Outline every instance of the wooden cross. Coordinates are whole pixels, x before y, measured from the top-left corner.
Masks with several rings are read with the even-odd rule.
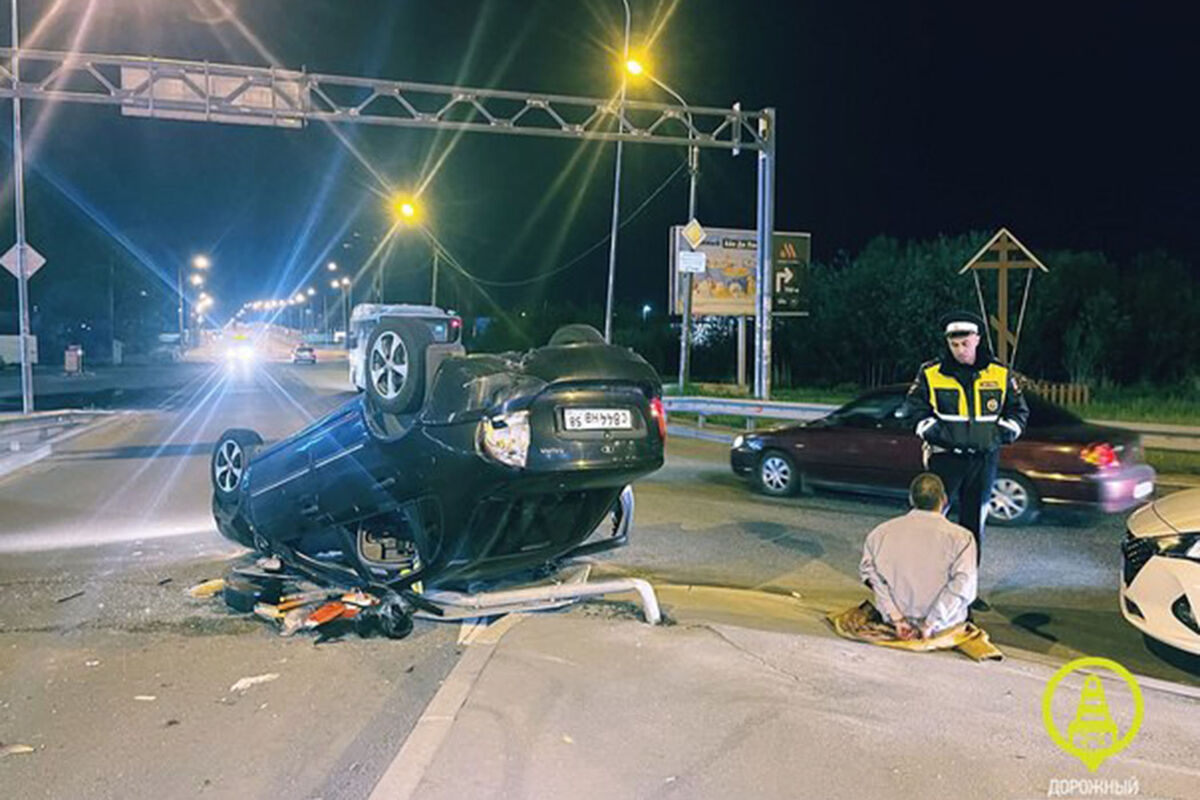
[[[990,323],[997,331],[997,357],[1006,364],[1008,360],[1009,344],[1016,348],[1016,336],[1008,330],[1008,271],[1014,269],[1039,269],[1048,273],[1046,266],[1039,260],[1005,228],[1001,228],[959,271],[960,275],[969,270],[997,270],[998,290],[997,314],[989,317]]]

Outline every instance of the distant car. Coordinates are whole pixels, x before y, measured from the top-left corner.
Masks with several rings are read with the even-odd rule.
[[[383,319],[370,336],[367,389],[330,414],[269,447],[254,431],[233,428],[220,435],[211,460],[214,518],[225,537],[283,560],[293,570],[340,583],[403,592],[417,580],[429,585],[457,585],[543,566],[568,556],[623,545],[632,509],[630,482],[661,467],[666,429],[659,377],[647,362],[627,348],[611,346],[590,326],[566,326],[546,346],[524,353],[466,356],[460,344],[434,342],[429,328],[419,319]],[[584,542],[611,513],[619,521],[608,540]]]
[[[306,345],[300,345],[295,348],[292,355],[292,360],[293,364],[317,364],[317,359],[316,354],[313,347]]]
[[[901,415],[907,386],[895,385],[868,392],[822,418],[799,425],[737,436],[730,453],[733,472],[752,479],[766,494],[787,495],[811,486],[904,497],[911,479],[923,469],[921,442],[913,432],[913,421]],[[1045,507],[1072,507],[1118,513],[1148,500],[1154,492],[1155,470],[1145,462],[1139,435],[1132,431],[1089,424],[1072,413],[1031,393],[1027,395],[1031,413],[1026,431],[1017,442],[1001,449],[999,470],[988,509],[988,520],[1000,524],[1025,524],[1033,521]]]
[[[1149,637],[1179,650],[1200,656],[1200,489],[1189,489],[1161,498],[1133,513],[1128,520],[1126,535],[1122,543],[1123,569],[1120,597],[1121,610],[1126,620]]]

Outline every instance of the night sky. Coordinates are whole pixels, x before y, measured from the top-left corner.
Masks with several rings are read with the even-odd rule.
[[[1117,259],[1159,247],[1200,265],[1200,180],[1193,84],[1198,74],[1193,19],[1156,11],[1166,5],[1123,3],[667,2],[631,0],[635,46],[647,42],[653,70],[695,105],[778,109],[777,228],[812,231],[817,262],[856,250],[875,235],[916,238],[1009,226],[1034,251],[1100,249]],[[248,300],[326,283],[318,270],[331,257],[352,268],[388,226],[382,184],[321,124],[297,131],[122,118],[112,107],[29,104],[25,104],[30,190],[30,239],[51,261],[33,281],[34,298],[89,257],[96,230],[116,231],[126,248],[173,285],[176,266],[198,251],[212,255],[218,318]],[[622,13],[620,0],[440,0],[21,0],[23,45],[50,49],[153,55],[305,69],[318,72],[596,96],[616,91]],[[561,266],[606,237],[610,215],[613,145],[351,126],[341,129],[379,176],[397,188],[415,187],[451,146],[423,197],[430,227],[467,270],[488,281],[518,281]],[[617,289],[619,302],[666,304],[667,226],[686,221],[686,175],[683,171],[621,232]],[[713,227],[754,227],[755,154],[703,151],[698,218]],[[485,286],[494,302],[508,309],[564,301],[602,303],[608,247],[602,246],[550,280],[517,287]],[[626,214],[638,206],[684,161],[683,149],[627,145],[622,195]],[[391,299],[426,300],[428,247],[412,236],[399,243],[387,265]],[[12,241],[11,190],[6,179],[0,235]],[[487,314],[487,303],[458,289],[448,300]],[[648,84],[631,87],[631,97],[667,101],[663,92]],[[2,102],[5,175],[10,161],[9,104]],[[0,286],[0,309],[15,306],[11,280]],[[8,37],[6,0],[1,36]]]

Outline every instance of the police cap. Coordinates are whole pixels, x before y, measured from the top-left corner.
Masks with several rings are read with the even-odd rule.
[[[977,315],[971,312],[963,310],[956,310],[943,315],[939,321],[939,327],[947,338],[969,335],[973,333],[982,335],[984,331],[984,324],[982,319]]]

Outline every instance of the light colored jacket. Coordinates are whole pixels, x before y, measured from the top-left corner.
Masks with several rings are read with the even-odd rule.
[[[859,574],[874,589],[876,606],[885,619],[903,617],[918,626],[924,625],[937,632],[965,622],[970,604],[977,595],[976,546],[972,534],[966,529],[949,521],[941,513],[913,509],[908,514],[882,523],[866,537]]]

